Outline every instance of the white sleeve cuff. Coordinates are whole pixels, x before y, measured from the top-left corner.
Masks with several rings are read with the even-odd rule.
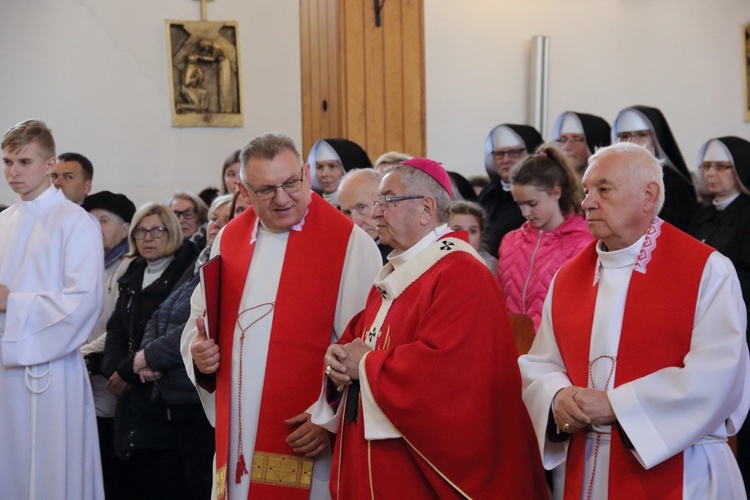
[[[320,426],[332,433],[337,433],[339,429],[341,416],[345,407],[345,400],[343,397],[335,412],[326,399],[326,394],[327,378],[324,378],[320,395],[317,402],[307,410],[311,415],[311,419],[312,423]]]
[[[362,414],[364,429],[364,437],[368,440],[379,440],[386,439],[401,438],[402,436],[396,429],[378,406],[373,397],[372,393],[366,373],[365,364],[365,359],[369,353],[366,353],[360,361],[359,366],[360,389],[362,400]]]

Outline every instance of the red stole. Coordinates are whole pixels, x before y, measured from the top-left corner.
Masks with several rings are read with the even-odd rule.
[[[683,366],[683,360],[689,351],[699,287],[704,267],[712,249],[666,223],[658,221],[649,228],[639,259],[646,258],[646,274],[633,270],[628,290],[616,365],[615,387],[624,384],[670,366]],[[591,334],[598,284],[594,285],[597,257],[595,241],[560,269],[553,292],[552,315],[556,341],[571,381],[575,386],[588,387]],[[626,447],[617,429],[613,428],[610,451],[609,498],[630,500],[637,498],[682,499],[683,475],[683,457],[680,453],[646,471]],[[581,499],[582,488],[588,488],[589,477],[584,478],[585,431],[572,435],[567,460],[565,491],[565,499]]]
[[[301,231],[290,231],[275,304],[255,446],[255,450],[244,450],[251,480],[248,498],[308,498],[312,471],[312,460],[293,453],[284,440],[291,430],[283,421],[302,412],[318,396],[323,357],[330,343],[343,268],[353,223],[337,210],[314,193]],[[257,217],[251,207],[225,227],[221,242],[221,305],[219,342],[223,361],[217,373],[216,396],[216,477],[217,499],[225,498],[227,481],[235,481],[237,464],[228,464],[231,418],[237,418],[237,407],[232,405],[231,376],[232,349],[238,313],[255,244],[250,242]]]

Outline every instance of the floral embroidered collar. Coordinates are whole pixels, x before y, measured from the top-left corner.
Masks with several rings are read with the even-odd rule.
[[[661,233],[661,227],[664,221],[658,217],[654,217],[652,222],[639,242],[642,240],[641,246],[633,266],[633,270],[642,274],[646,274],[648,264],[651,260],[654,249],[656,248],[658,239]],[[602,266],[601,255],[597,260],[596,270],[593,285],[596,285],[599,281]],[[601,241],[599,244],[602,245]]]

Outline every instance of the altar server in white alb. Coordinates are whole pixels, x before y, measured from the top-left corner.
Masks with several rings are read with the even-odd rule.
[[[101,311],[103,290],[103,254],[99,225],[93,217],[77,205],[67,200],[60,190],[51,185],[50,176],[55,168],[55,145],[50,131],[42,121],[28,120],[9,129],[1,140],[4,174],[12,190],[19,195],[20,201],[0,214],[0,394],[2,398],[0,411],[0,496],[10,499],[33,498],[104,499],[94,405],[86,367],[79,349],[90,333]]]
[[[656,217],[665,199],[661,165],[646,149],[635,144],[620,143],[595,152],[582,179],[586,196],[583,205],[590,230],[597,240],[563,266],[555,277],[545,303],[541,325],[530,353],[519,360],[524,386],[523,397],[533,421],[546,469],[565,463],[566,473],[555,486],[555,497],[571,498],[746,499],[741,474],[726,440],[740,429],[750,407],[746,313],[736,272],[729,259]]]

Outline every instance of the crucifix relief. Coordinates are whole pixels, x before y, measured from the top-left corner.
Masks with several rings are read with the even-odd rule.
[[[201,4],[201,21],[166,21],[167,40],[170,63],[170,90],[172,105],[172,126],[194,126],[225,127],[242,126],[241,93],[238,29],[237,23],[232,21],[220,22],[207,21],[206,2],[211,0],[199,0]]]

